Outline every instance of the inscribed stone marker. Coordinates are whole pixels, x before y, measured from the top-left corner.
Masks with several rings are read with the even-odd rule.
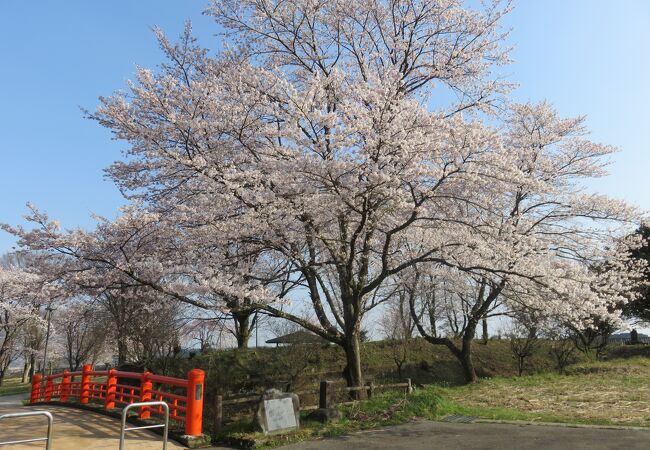
[[[265,434],[274,433],[279,433],[296,430],[299,426],[299,404],[298,395],[291,393],[285,393],[272,389],[265,392],[261,399],[256,416],[256,420],[260,428]]]

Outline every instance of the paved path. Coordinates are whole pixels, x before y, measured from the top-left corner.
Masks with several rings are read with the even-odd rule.
[[[118,420],[92,412],[71,408],[51,406],[25,407],[20,402],[22,396],[0,397],[0,415],[5,413],[44,409],[52,413],[54,417],[53,442],[52,450],[92,450],[109,449],[113,450],[118,449],[120,425]],[[46,421],[44,417],[32,417],[25,419],[5,419],[0,424],[0,442],[11,440],[17,440],[45,436],[47,431]],[[127,432],[127,449],[157,450],[161,449],[161,437],[145,430]],[[43,442],[5,446],[0,446],[1,450],[32,450],[45,448]],[[181,449],[186,448],[173,441],[168,441],[168,449]]]
[[[422,421],[383,429],[357,433],[341,437],[303,443],[282,447],[283,450],[371,450],[393,449],[416,450],[455,449],[518,449],[587,449],[591,450],[606,449],[650,449],[650,430],[627,430],[596,428],[578,428],[555,426],[522,425],[482,423],[465,424]]]
[[[419,450],[450,449],[545,449],[650,449],[650,430],[627,430],[596,428],[478,423],[468,424],[422,421],[383,429],[355,433],[347,436],[303,443],[281,447],[285,450],[373,450],[390,449]],[[53,450],[81,449],[85,450],[118,449],[119,424],[116,419],[90,412],[71,408],[48,406],[47,409],[55,416]],[[0,442],[46,435],[46,427],[43,418],[31,418],[20,421],[5,421],[0,426]],[[161,448],[159,436],[146,431],[128,432],[127,449],[152,450]],[[20,402],[24,396],[0,397],[0,414],[38,409],[43,407],[23,407]],[[3,446],[1,450],[33,450],[43,448],[43,443]],[[170,440],[168,446],[169,450],[185,448]]]

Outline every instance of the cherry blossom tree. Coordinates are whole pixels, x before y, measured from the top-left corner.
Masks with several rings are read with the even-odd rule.
[[[464,319],[460,328],[461,347],[449,338],[432,336],[421,321],[423,305],[418,309],[413,302],[411,309],[420,333],[431,343],[446,346],[459,358],[468,381],[476,381],[476,375],[471,359],[471,346],[479,321],[487,317],[501,303],[501,313],[527,309],[534,313],[553,317],[578,329],[588,328],[597,322],[621,323],[616,308],[634,296],[642,267],[631,260],[629,250],[640,245],[640,239],[626,238],[629,228],[642,219],[635,210],[621,202],[583,192],[584,181],[604,174],[605,157],[615,150],[610,147],[596,144],[586,139],[582,118],[563,119],[546,103],[536,104],[512,105],[504,125],[502,145],[509,161],[502,167],[503,189],[487,203],[477,205],[475,232],[466,243],[470,251],[457,251],[452,257],[458,261],[456,269],[432,267],[452,304],[452,311],[459,311]],[[451,282],[459,278],[473,280],[468,291],[466,282]],[[612,270],[594,270],[604,264]]]
[[[177,219],[176,215],[165,215],[131,206],[125,208],[122,215],[112,222],[97,216],[97,227],[90,232],[83,230],[64,231],[45,214],[30,206],[31,213],[25,218],[35,226],[30,230],[5,226],[6,230],[20,237],[20,246],[45,254],[40,269],[64,284],[70,292],[77,292],[100,297],[104,305],[111,305],[112,317],[123,317],[126,309],[140,308],[137,304],[129,307],[123,303],[128,298],[135,300],[141,296],[130,294],[134,289],[143,288],[142,292],[153,290],[167,297],[220,316],[229,322],[228,328],[236,339],[238,348],[245,348],[258,318],[251,304],[253,300],[232,288],[233,284],[249,284],[252,290],[273,282],[277,287],[274,295],[280,299],[294,284],[277,279],[284,272],[284,262],[267,258],[260,263],[256,254],[248,251],[246,246],[210,241],[208,227],[196,228],[171,219]],[[122,346],[123,339],[118,339],[118,347]]]
[[[108,338],[110,329],[107,325],[104,315],[96,303],[87,298],[82,297],[69,300],[57,309],[57,313],[54,317],[53,321],[55,336],[59,339],[59,343],[62,348],[63,358],[66,362],[70,371],[76,371],[81,370],[82,365],[88,363],[94,364],[98,361],[108,347]]]
[[[273,284],[223,282],[218,290],[242,296],[267,313],[289,319],[343,347],[347,356],[349,385],[362,384],[359,339],[363,316],[380,303],[375,293],[388,278],[419,262],[440,258],[442,250],[463,241],[448,213],[467,201],[468,193],[479,192],[481,173],[493,170],[491,149],[494,133],[476,121],[465,119],[459,112],[486,111],[507,87],[492,76],[492,67],[508,61],[497,22],[509,8],[491,4],[481,11],[466,11],[458,1],[351,4],[347,2],[248,2],[218,1],[208,10],[224,29],[228,50],[212,58],[192,40],[188,30],[176,46],[161,36],[161,43],[169,61],[156,72],[141,69],[128,97],[120,95],[106,98],[94,117],[130,144],[126,160],[114,164],[108,172],[123,190],[155,210],[178,215],[176,220],[202,235],[206,249],[242,245],[262,264],[279,260],[284,270],[277,279],[289,280],[306,291],[314,312],[315,322],[276,306],[278,288]],[[436,93],[454,92],[459,100],[429,110]],[[411,235],[417,235],[420,244],[415,252],[402,252],[403,243]],[[436,224],[429,232],[424,224]]]
[[[225,50],[213,56],[194,41],[189,25],[176,45],[157,32],[167,60],[156,70],[140,69],[128,92],[102,98],[98,111],[88,114],[128,144],[125,157],[108,168],[108,173],[132,203],[115,222],[100,220],[96,231],[63,231],[36,210],[29,218],[38,225],[34,230],[8,227],[26,248],[63,257],[62,276],[75,285],[93,289],[141,285],[192,306],[231,313],[246,337],[254,310],[292,321],[342,347],[347,359],[346,378],[350,387],[363,385],[359,342],[366,313],[386,302],[400,276],[419,270],[439,278],[443,272],[471,280],[475,312],[465,328],[468,337],[507,288],[513,301],[563,314],[576,323],[589,314],[608,315],[611,304],[626,301],[625,242],[614,244],[615,226],[639,219],[624,204],[581,192],[576,182],[603,174],[601,159],[613,150],[584,139],[581,119],[562,120],[548,105],[511,105],[505,118],[494,115],[510,87],[499,80],[494,68],[509,61],[499,21],[511,6],[494,1],[477,10],[466,9],[460,0],[358,2],[299,0],[214,0],[208,11],[221,27]],[[597,279],[588,267],[605,259],[618,268]],[[303,296],[310,306],[309,314],[300,314],[288,304]]]
[[[0,264],[0,386],[3,381],[10,364],[24,352],[24,333],[32,326],[43,326],[42,321],[38,313],[38,308],[41,300],[39,296],[42,284],[38,277],[16,267],[6,267]]]

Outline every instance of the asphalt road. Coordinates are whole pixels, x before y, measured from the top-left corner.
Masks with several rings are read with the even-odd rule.
[[[569,449],[650,449],[650,430],[630,430],[581,427],[500,424],[492,423],[450,423],[423,421],[383,429],[357,433],[346,436],[285,446],[282,450],[360,450],[371,449],[375,450],[388,449],[423,450],[438,449]]]

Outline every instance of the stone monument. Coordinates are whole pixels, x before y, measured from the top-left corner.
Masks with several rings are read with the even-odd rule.
[[[265,434],[279,434],[296,430],[299,428],[299,399],[297,395],[293,393],[287,393],[274,389],[269,389],[262,396],[259,403],[255,419],[258,426]]]

